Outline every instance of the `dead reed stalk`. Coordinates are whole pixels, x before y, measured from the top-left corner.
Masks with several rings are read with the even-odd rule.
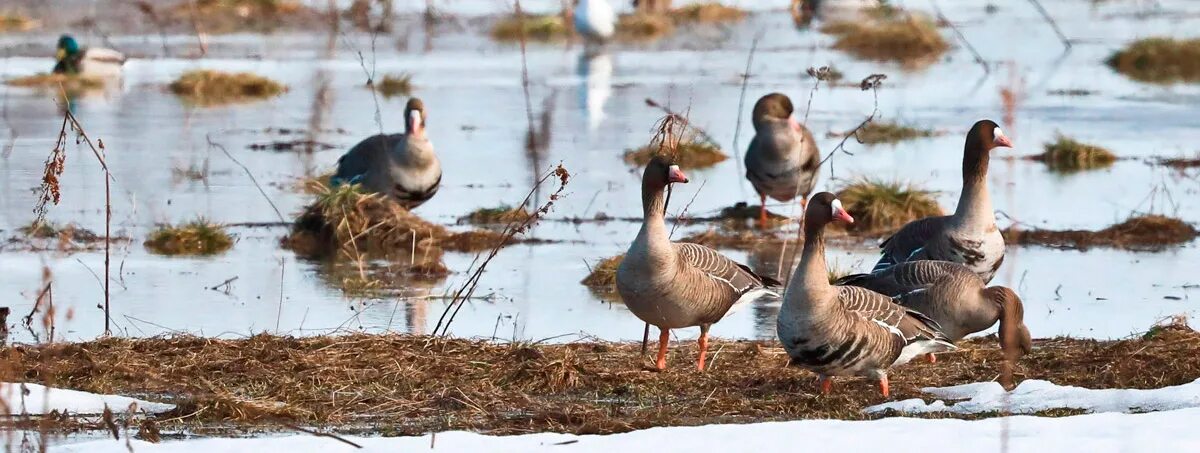
[[[443,311],[431,335],[447,335],[453,321],[463,305],[472,298],[479,282],[487,266],[505,245],[512,241],[515,236],[526,232],[536,224],[553,207],[554,203],[562,198],[562,193],[569,181],[570,173],[560,164],[548,171],[535,183],[519,206],[525,206],[529,205],[542,184],[551,178],[557,178],[559,186],[538,209],[532,211],[522,220],[510,222],[501,233],[499,241],[490,249],[488,253],[470,273],[469,277],[455,292],[450,302]],[[479,261],[478,254],[475,261]]]

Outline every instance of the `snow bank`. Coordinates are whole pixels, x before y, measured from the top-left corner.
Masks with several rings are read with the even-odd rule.
[[[926,404],[921,398],[887,403],[869,407],[863,410],[870,413],[891,409],[907,413],[950,412],[963,414],[996,411],[1006,411],[1014,413],[1032,413],[1050,409],[1065,408],[1082,409],[1091,412],[1113,412],[1156,411],[1200,407],[1200,378],[1190,383],[1176,386],[1145,390],[1137,389],[1092,389],[1070,386],[1062,386],[1043,380],[1025,380],[1011,392],[1006,392],[999,383],[993,382],[974,383],[940,388],[933,387],[921,389],[935,397],[950,400],[965,400],[949,406],[942,399]]]
[[[580,436],[548,433],[503,437],[495,437],[463,432],[438,433],[432,449],[430,436],[399,438],[347,438],[365,447],[361,451],[329,438],[306,436],[240,439],[211,438],[151,444],[135,440],[132,450],[139,453],[207,453],[257,451],[285,451],[289,453],[392,452],[427,451],[456,452],[501,452],[610,453],[618,451],[690,452],[719,450],[723,453],[772,451],[781,448],[807,450],[816,447],[822,451],[917,451],[928,453],[1000,450],[1003,437],[1010,452],[1076,451],[1094,453],[1121,452],[1200,451],[1200,430],[1195,430],[1195,420],[1200,419],[1200,408],[1138,414],[1106,413],[1057,418],[1021,416],[970,421],[947,419],[888,418],[874,421],[819,420],[691,427],[656,428],[622,434]],[[127,453],[125,441],[105,440],[53,447],[50,452]]]
[[[17,415],[21,414],[40,415],[56,410],[60,412],[66,411],[75,414],[101,414],[106,404],[113,412],[126,412],[130,404],[136,402],[139,409],[152,413],[165,412],[174,409],[174,405],[150,402],[117,395],[102,395],[72,390],[51,388],[38,384],[0,383],[0,398],[7,403],[6,408],[0,406],[0,413],[7,415]]]

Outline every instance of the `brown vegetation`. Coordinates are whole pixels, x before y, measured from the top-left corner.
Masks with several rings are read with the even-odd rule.
[[[381,80],[377,82],[373,81],[368,84],[368,88],[373,89],[387,98],[398,96],[407,96],[411,94],[413,87],[411,80],[412,78],[411,74],[405,73],[399,74],[388,74],[383,76]]]
[[[178,226],[166,225],[161,226],[150,234],[144,245],[151,252],[162,255],[199,255],[203,256],[219,254],[231,248],[233,244],[233,238],[225,231],[223,226],[213,223],[201,218]]]
[[[837,21],[828,23],[821,28],[821,32],[833,35],[836,39],[833,48],[847,52],[859,58],[882,61],[896,61],[908,66],[922,66],[934,61],[950,47],[941,35],[933,21],[923,16],[899,12],[884,14],[878,14],[873,17],[849,21]]]
[[[277,427],[279,423],[318,424],[344,432],[383,429],[382,435],[415,435],[448,430],[470,430],[496,435],[547,431],[584,434],[612,433],[661,426],[813,419],[871,419],[886,415],[862,413],[864,407],[885,401],[871,380],[836,377],[832,394],[819,395],[810,372],[784,366],[788,358],[775,341],[713,341],[710,368],[699,373],[690,365],[698,351],[693,342],[681,342],[669,350],[668,372],[648,372],[649,357],[639,355],[639,345],[596,342],[558,345],[505,344],[418,336],[349,334],[340,336],[296,338],[261,335],[239,340],[192,337],[137,339],[111,337],[88,342],[6,347],[7,366],[0,370],[0,380],[48,383],[89,392],[131,395],[178,404],[175,412],[147,416],[164,429],[190,429],[211,425]],[[1138,337],[1115,342],[1061,338],[1034,341],[1034,350],[1015,367],[1015,379],[1045,379],[1059,384],[1096,388],[1158,388],[1189,383],[1200,377],[1200,334],[1182,325],[1164,325]],[[920,388],[993,380],[1003,359],[993,336],[962,342],[958,351],[941,354],[936,364],[915,362],[890,370],[892,400],[925,397]],[[923,416],[980,418],[1002,415],[987,413],[972,415],[932,414]]]
[[[0,245],[0,250],[45,251],[55,251],[67,253],[79,251],[87,251],[102,250],[104,246],[104,237],[99,235],[92,231],[74,224],[59,225],[48,221],[36,222],[18,228],[21,235],[10,237]],[[129,242],[128,237],[112,237],[112,242]]]
[[[1116,155],[1105,148],[1095,145],[1083,143],[1059,134],[1054,142],[1045,144],[1045,150],[1043,154],[1030,157],[1028,159],[1045,163],[1051,171],[1062,172],[1075,172],[1085,170],[1103,168],[1111,166],[1117,159]]]
[[[879,144],[893,144],[907,140],[930,137],[935,135],[935,131],[929,129],[925,129],[889,122],[872,121],[857,130],[854,134],[857,140],[862,143],[870,145]]]
[[[155,19],[183,24],[194,24],[200,30],[211,33],[226,33],[252,31],[270,31],[284,26],[307,27],[326,23],[326,14],[306,6],[303,2],[292,0],[196,0],[180,2],[159,12],[153,3],[143,1],[138,4],[143,13]]]
[[[1181,220],[1159,215],[1146,215],[1132,218],[1099,231],[1077,230],[1021,230],[1011,227],[1003,231],[1005,238],[1008,243],[1042,245],[1049,247],[1084,250],[1094,247],[1108,247],[1133,250],[1156,251],[1172,246],[1188,242],[1196,238],[1200,233],[1195,227]]]
[[[30,30],[40,26],[39,22],[26,16],[15,13],[4,13],[0,15],[0,33],[11,32],[21,32]]]
[[[737,8],[724,5],[718,2],[704,2],[702,3],[692,3],[673,10],[669,14],[672,19],[679,24],[696,23],[716,23],[738,21],[742,19],[746,16],[746,12]]]
[[[685,169],[708,168],[729,158],[716,146],[705,142],[686,141],[678,144],[674,159],[674,163]],[[641,166],[647,164],[656,154],[660,152],[658,144],[650,144],[633,150],[627,150],[624,155],[625,162]]]
[[[502,205],[494,208],[480,208],[458,219],[457,223],[462,224],[488,225],[505,224],[522,221],[529,217],[530,213],[522,207],[513,207],[506,205]]]
[[[288,90],[286,86],[267,78],[250,73],[229,73],[212,70],[195,70],[186,72],[169,85],[169,89],[186,100],[197,105],[210,106],[267,99],[279,95]]]
[[[104,89],[104,80],[92,77],[77,75],[46,73],[32,75],[5,80],[5,84],[20,87],[58,91],[60,87],[69,95],[73,96],[91,90]]]
[[[1135,80],[1154,83],[1200,82],[1200,38],[1189,39],[1159,38],[1147,38],[1132,42],[1125,48],[1111,55],[1105,62],[1113,69]]]
[[[590,273],[580,282],[589,288],[594,292],[602,296],[610,297],[617,295],[616,284],[616,274],[617,270],[624,258],[624,254],[620,254],[612,257],[606,258],[590,266]]]
[[[523,35],[526,40],[537,41],[549,41],[565,39],[569,31],[561,15],[532,15],[526,14],[520,17],[514,14],[501,19],[494,24],[491,30],[491,36],[495,39],[501,41],[519,41]]]
[[[842,202],[846,210],[854,217],[855,221],[849,228],[854,231],[865,233],[878,233],[898,229],[908,222],[926,217],[944,215],[942,210],[933,196],[933,192],[919,189],[911,184],[875,180],[867,178],[861,178],[846,185],[837,191],[837,196]]]

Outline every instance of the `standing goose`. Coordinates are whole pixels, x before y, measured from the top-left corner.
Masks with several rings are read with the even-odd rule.
[[[878,379],[883,397],[890,395],[886,368],[905,363],[918,355],[954,349],[951,342],[934,321],[920,312],[895,304],[889,297],[863,288],[831,285],[828,280],[823,236],[825,226],[835,220],[852,223],[853,219],[831,193],[823,192],[813,197],[808,204],[804,217],[805,241],[800,262],[790,280],[777,321],[777,334],[793,364],[818,373],[822,392],[827,394],[831,387],[830,376],[857,375]]]
[[[963,190],[954,214],[949,216],[929,217],[910,222],[881,244],[882,255],[872,271],[884,270],[898,263],[916,260],[934,260],[961,263],[982,278],[985,283],[991,281],[1004,258],[1005,246],[1003,237],[995,223],[995,217],[987,185],[987,174],[990,152],[997,147],[1011,148],[1012,144],[997,124],[989,120],[981,120],[974,125],[966,137],[962,168]]]
[[[59,39],[56,46],[56,63],[53,69],[53,73],[98,77],[108,77],[120,75],[122,66],[126,60],[123,54],[115,50],[97,47],[81,48],[77,41],[70,35],[62,35]]]
[[[937,322],[949,339],[956,342],[968,335],[988,329],[999,321],[999,343],[1006,358],[1013,362],[1031,350],[1031,336],[1023,320],[1023,304],[1015,292],[1009,288],[1001,286],[987,287],[983,279],[962,264],[943,261],[918,260],[899,264],[875,273],[848,276],[842,279],[848,285],[860,287],[893,297],[897,303],[926,315]]]
[[[616,16],[612,7],[607,0],[577,0],[573,21],[575,29],[590,43],[601,43],[606,42],[612,38],[615,32]]]
[[[787,96],[780,93],[771,93],[759,99],[753,108],[752,119],[756,134],[751,141],[745,157],[746,175],[760,197],[760,223],[765,224],[767,220],[766,201],[767,197],[780,201],[787,202],[798,196],[802,197],[802,207],[815,184],[820,161],[819,151],[811,132],[792,118],[793,104]]]
[[[668,184],[689,182],[683,172],[662,157],[654,157],[645,168],[642,183],[642,199],[644,218],[641,228],[616,272],[616,287],[628,309],[643,321],[660,329],[659,348],[655,366],[660,370],[665,369],[670,329],[700,326],[698,368],[704,370],[709,327],[724,317],[734,307],[774,293],[765,287],[780,285],[775,281],[755,274],[748,268],[703,245],[671,242],[665,222],[665,190]]]
[[[332,180],[334,184],[361,183],[365,190],[382,194],[390,197],[407,209],[413,209],[427,201],[437,193],[443,174],[432,144],[425,135],[426,115],[422,101],[417,98],[410,98],[405,109],[406,130],[404,134],[375,135],[360,142],[338,160],[338,168]]]

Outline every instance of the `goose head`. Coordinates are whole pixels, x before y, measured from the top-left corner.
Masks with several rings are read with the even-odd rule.
[[[1011,141],[1004,133],[997,123],[990,120],[984,119],[975,123],[968,134],[966,140],[966,149],[977,152],[989,152],[997,147],[1012,148],[1013,145]]]
[[[418,138],[425,138],[425,126],[427,118],[423,102],[418,98],[409,98],[405,108],[404,114],[406,129],[405,127],[406,134]]]
[[[776,92],[764,96],[757,101],[752,112],[752,121],[756,129],[758,129],[769,121],[786,121],[794,128],[798,128],[798,125],[792,117],[794,110],[793,104],[789,97],[781,93]]]
[[[675,183],[688,183],[689,180],[679,167],[672,162],[668,157],[662,156],[654,156],[647,164],[643,174],[643,187],[647,189],[660,190],[670,184]]]
[[[999,328],[999,339],[1001,350],[1006,360],[1013,362],[1031,351],[1032,347],[1031,335],[1023,320],[1023,304],[1020,298],[1012,289],[1001,286],[992,286],[984,290],[988,298],[1000,308]]]
[[[806,231],[818,231],[824,228],[828,224],[835,221],[849,224],[853,224],[854,220],[852,216],[846,211],[841,202],[835,195],[829,192],[822,192],[815,195],[809,200],[805,211],[804,224]]]

